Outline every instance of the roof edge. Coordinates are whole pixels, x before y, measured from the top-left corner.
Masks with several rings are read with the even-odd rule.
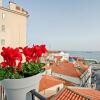
[[[79,95],[87,99],[87,100],[91,100],[91,97],[84,95],[73,90],[67,87],[65,88],[63,88],[60,92],[59,90],[58,95],[59,95],[66,89],[76,94],[77,95]],[[56,97],[57,95],[57,94],[55,95]]]
[[[77,94],[78,95],[79,95],[87,99],[91,100],[91,97],[87,96],[88,95],[84,95],[80,93],[79,93],[68,87],[66,87],[67,89]]]
[[[27,17],[29,17],[28,12],[26,10],[26,14],[25,14],[12,10],[9,9],[4,7],[0,7],[1,10],[3,10],[13,13]]]

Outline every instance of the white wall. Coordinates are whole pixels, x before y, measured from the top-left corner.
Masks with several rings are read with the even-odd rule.
[[[89,67],[89,69],[83,73],[80,78],[81,78],[81,85],[85,83],[86,84],[86,87],[91,87],[91,67]],[[87,80],[87,82],[85,82]],[[89,80],[88,77],[89,77]],[[89,76],[90,76],[90,77]],[[88,79],[88,80],[87,79]]]
[[[52,75],[63,79],[67,81],[74,82],[72,83],[80,84],[80,79],[78,78],[69,76],[56,73],[52,72]]]

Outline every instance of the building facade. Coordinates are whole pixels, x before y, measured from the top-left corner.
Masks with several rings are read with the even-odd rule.
[[[5,47],[9,47],[7,46],[13,47],[17,47],[24,46],[26,45],[27,29],[27,21],[28,15],[27,11],[26,11],[21,7],[17,5],[17,4],[13,2],[9,2],[9,4],[8,8],[3,7],[2,4],[3,0],[0,0],[0,50],[3,46]]]

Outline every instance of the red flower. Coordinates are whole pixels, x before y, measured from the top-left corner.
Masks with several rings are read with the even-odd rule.
[[[45,46],[46,45],[40,45],[40,47],[43,53],[47,52],[47,50]]]
[[[37,56],[40,57],[42,56],[42,50],[38,50],[36,53]]]
[[[28,63],[31,59],[31,57],[27,56],[26,55],[26,60]]]
[[[45,47],[45,45],[39,45],[41,46],[37,45],[33,45],[33,49],[35,53],[35,54],[37,57],[41,57],[43,53],[45,53],[47,51]]]
[[[39,62],[39,59],[42,55],[44,53],[47,51],[45,47],[45,45],[34,45],[33,47],[29,47],[27,46],[23,48],[22,47],[14,48],[16,49],[9,47],[3,47],[2,49],[1,56],[2,56],[4,61],[1,63],[2,68],[11,67],[13,68],[13,72],[16,73],[16,70],[21,71],[22,69],[22,63],[21,65],[22,59],[22,54],[24,54],[26,61],[27,63],[28,61],[28,63],[32,61],[37,62]],[[20,63],[17,63],[18,62]]]
[[[7,66],[6,62],[2,62],[1,64],[2,68],[6,68]]]
[[[37,58],[34,56],[32,57],[32,61],[34,61],[35,62]]]
[[[8,66],[15,67],[16,65],[16,61],[14,60],[9,60],[11,61],[7,61]]]
[[[31,56],[32,53],[31,48],[25,47],[24,49],[23,47],[23,52],[25,56]]]
[[[33,45],[33,47],[31,48],[27,47],[23,48],[23,54],[25,55],[26,59],[27,63],[28,62],[32,61],[37,62],[38,58],[42,56],[42,54],[46,52],[47,51],[45,47],[45,45],[39,45],[41,46],[37,45]]]
[[[20,65],[18,65],[18,66],[16,65],[17,63],[16,61],[19,61],[20,62],[22,61],[22,52],[21,53],[19,48],[16,48],[14,49],[14,48],[10,48],[10,47],[8,47],[6,48],[4,47],[2,49],[1,55],[3,58],[4,59],[4,62],[3,61],[1,65],[2,65],[2,67],[5,67],[8,66],[8,67],[13,67],[14,69],[13,69],[14,71],[13,72],[15,73],[16,69],[17,69],[17,67],[19,67]],[[17,66],[17,67],[16,66]]]
[[[18,64],[18,71],[21,71],[22,69],[22,65],[20,61]]]

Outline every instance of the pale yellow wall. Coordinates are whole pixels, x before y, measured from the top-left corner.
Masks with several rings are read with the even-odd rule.
[[[2,6],[2,0],[0,0],[0,6]]]
[[[2,19],[0,16],[0,48],[3,46],[8,46],[15,47],[22,46],[26,46],[27,31],[27,17],[26,16],[15,13],[10,12],[2,9],[0,9],[0,14],[4,13],[5,15],[6,16]],[[5,39],[5,45],[1,45],[1,39]],[[2,32],[1,27],[3,25],[5,25],[5,32]]]

